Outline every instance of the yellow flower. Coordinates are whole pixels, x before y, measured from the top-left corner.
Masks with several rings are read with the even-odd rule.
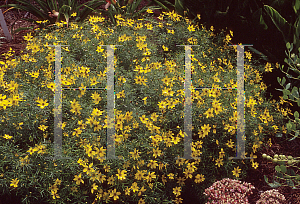
[[[38,128],[43,131],[45,131],[46,130],[48,126],[42,125],[41,124]]]
[[[118,173],[119,174],[116,174],[119,180],[123,180],[126,179],[126,174],[127,176],[126,171],[126,170],[119,171],[121,170],[117,169]]]
[[[188,28],[189,31],[192,32],[190,31],[195,31],[195,27],[193,25],[189,25]]]
[[[28,35],[24,36],[24,40],[29,41],[31,41],[33,37],[31,34],[32,33],[28,33],[26,34]]]
[[[152,10],[148,8],[146,12],[149,13],[153,13],[153,11]]]
[[[42,109],[50,104],[48,102],[47,104],[47,99],[43,100],[44,99],[38,99],[40,100],[35,101],[39,103],[38,106],[40,106],[41,110]]]
[[[136,182],[134,182],[131,187],[131,188],[133,191],[134,192],[139,191],[139,188]]]
[[[13,137],[8,135],[8,134],[6,134],[2,137],[6,139],[11,139]]]
[[[145,204],[145,202],[141,197],[138,203],[139,204]]]
[[[236,169],[235,167],[233,171],[232,171],[234,176],[239,177],[239,173],[241,173],[241,169],[239,169],[239,165]]]
[[[134,152],[130,152],[132,158],[135,160],[139,158],[139,153],[141,153],[137,151],[135,147]]]
[[[17,187],[18,187],[19,180],[16,178],[14,179],[12,179],[10,186],[12,186],[16,188]]]
[[[216,164],[214,164],[218,166],[219,168],[221,164],[222,167],[223,163],[223,160],[220,158],[219,158],[216,160]]]
[[[60,185],[61,184],[61,180],[57,179],[56,178],[55,185]]]
[[[174,175],[175,174],[171,173],[167,175],[169,178],[170,179],[174,179]]]
[[[98,187],[98,185],[97,185],[94,183],[93,183],[91,191],[92,195],[93,194],[95,189],[96,191]]]
[[[234,142],[230,140],[232,140],[231,138],[229,141],[228,140],[226,144],[229,148],[233,148],[234,146]]]
[[[204,175],[200,174],[202,175],[198,174],[195,176],[195,183],[199,183],[204,181],[205,180]]]
[[[167,46],[166,48],[163,44],[162,47],[164,51],[168,51],[169,50]]]
[[[147,166],[148,168],[150,165],[150,168],[154,169],[158,166],[157,161],[153,160],[150,160],[150,161]]]
[[[173,187],[173,192],[176,197],[181,195],[181,187],[175,187],[174,189]]]
[[[272,69],[274,68],[272,68],[270,63],[268,61],[265,67],[265,71],[268,72],[272,72]]]
[[[121,193],[116,191],[116,189],[115,189],[110,193],[109,197],[113,197],[114,200],[118,200],[119,199],[119,195],[121,195]]]
[[[84,182],[81,178],[81,173],[77,176],[78,175],[73,176],[76,177],[72,180],[76,181],[76,184],[79,185],[81,184],[79,183],[84,183]]]
[[[76,17],[77,13],[75,12],[71,14],[72,17]]]
[[[137,173],[135,175],[135,179],[139,180],[143,180],[142,179],[144,176],[144,172],[139,170],[137,170]]]
[[[161,149],[160,151],[158,147],[157,149],[153,149],[153,155],[156,159],[158,155],[159,157],[161,154]]]
[[[252,167],[255,169],[260,165],[256,162],[252,162]]]

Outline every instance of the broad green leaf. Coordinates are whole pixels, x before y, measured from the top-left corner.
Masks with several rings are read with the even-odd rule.
[[[288,169],[288,173],[292,176],[296,176],[296,175],[293,169]]]
[[[290,93],[290,91],[285,89],[283,91],[284,96],[285,95],[289,95]]]
[[[288,83],[285,88],[285,89],[289,89],[291,84],[292,83]]]
[[[254,22],[259,22],[257,23],[258,27],[262,27],[262,29],[267,30],[268,28],[268,27],[265,22],[262,15],[262,8],[260,8],[254,12],[252,16],[252,18]]]
[[[299,114],[298,111],[295,111],[294,113],[294,117],[297,118],[299,118]]]
[[[295,0],[295,3],[293,7],[294,10],[296,15],[299,15],[300,13],[299,14],[300,4],[300,0]]]
[[[292,127],[292,125],[289,120],[289,123],[286,124],[287,129],[290,130]]]
[[[266,183],[270,183],[268,181],[268,178],[265,176],[267,175],[264,175],[264,179]]]
[[[283,178],[283,174],[279,172],[277,172],[277,176],[280,178]]]
[[[279,165],[278,165],[274,167],[276,168],[274,169],[278,172],[281,172],[281,169]]]
[[[285,77],[283,77],[282,81],[282,85],[284,85],[286,81]]]
[[[286,173],[287,171],[287,170],[286,166],[282,165],[280,166],[281,172]]]
[[[292,95],[288,95],[290,100],[294,100],[296,98]]]
[[[292,52],[294,46],[292,42],[290,49],[289,48],[289,52]]]
[[[294,186],[294,182],[290,179],[287,179],[286,182],[288,186],[293,187]]]
[[[290,49],[291,46],[289,42],[287,42],[286,45],[287,49]]]
[[[295,85],[292,90],[292,93],[295,97],[299,98],[299,94],[298,89]]]
[[[273,182],[275,183],[268,183],[269,186],[273,188],[276,188],[281,186],[281,184],[276,182],[277,183]]]
[[[281,83],[281,78],[277,77],[277,80],[280,85]]]
[[[288,37],[289,38],[292,28],[292,27],[277,11],[273,8],[267,5],[264,5],[264,9],[268,15],[269,15],[272,20],[274,24],[281,33],[284,38],[285,42],[287,42],[289,41]],[[292,44],[291,47],[292,49]]]

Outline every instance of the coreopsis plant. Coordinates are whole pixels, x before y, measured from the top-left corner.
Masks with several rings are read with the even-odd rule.
[[[0,188],[4,195],[13,194],[21,198],[24,203],[111,203],[115,202],[134,203],[182,203],[185,194],[193,188],[200,204],[207,200],[203,193],[214,181],[224,178],[241,179],[247,178],[247,168],[257,168],[256,155],[268,135],[276,134],[281,124],[281,115],[273,101],[266,101],[264,95],[266,87],[260,76],[266,66],[255,60],[250,52],[245,51],[245,137],[245,154],[252,159],[227,159],[236,156],[237,112],[237,83],[236,64],[237,50],[236,46],[228,46],[233,33],[214,35],[212,27],[208,29],[192,24],[190,20],[172,12],[164,13],[156,20],[147,17],[138,19],[126,18],[121,15],[116,16],[116,25],[113,26],[100,15],[91,17],[80,25],[71,22],[68,28],[63,22],[56,22],[52,32],[45,30],[23,36],[27,43],[26,50],[14,59],[11,52],[5,54],[5,61],[0,63],[0,123],[0,142],[2,150],[0,152]],[[186,57],[186,45],[191,45],[191,55],[187,57],[190,61],[192,124],[188,124],[192,131],[190,147],[193,159],[186,159],[184,154],[186,136],[184,125],[185,109],[185,88],[188,74]],[[62,121],[55,126],[56,102],[59,83],[62,91],[61,104]],[[61,127],[61,157],[54,157],[58,148],[54,142]],[[114,95],[108,98],[108,81],[109,77],[114,78]],[[114,120],[110,123],[109,113],[114,113]],[[115,130],[114,134],[109,135],[112,125]],[[58,62],[61,66],[60,72],[54,72],[55,68],[59,69]],[[108,63],[113,62],[113,74]],[[59,62],[59,45],[61,45],[61,57]]]

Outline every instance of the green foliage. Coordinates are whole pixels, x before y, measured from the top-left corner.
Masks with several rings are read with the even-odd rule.
[[[245,179],[247,170],[255,165],[255,159],[235,160],[226,159],[236,155],[237,110],[236,94],[236,48],[228,46],[230,36],[220,35],[216,36],[210,31],[199,28],[173,13],[160,16],[166,21],[157,22],[147,16],[143,19],[127,19],[120,15],[116,20],[117,25],[113,27],[101,17],[91,17],[79,26],[71,21],[69,28],[58,22],[53,27],[53,33],[43,29],[37,32],[35,38],[29,34],[25,37],[28,42],[26,51],[19,57],[1,62],[0,113],[1,150],[0,155],[0,188],[6,193],[14,190],[22,199],[24,203],[35,203],[39,202],[56,203],[113,202],[136,203],[142,200],[146,203],[169,203],[173,200],[180,200],[180,192],[191,190],[185,184],[190,182],[203,200],[203,190],[216,181],[224,178]],[[274,126],[280,126],[282,118],[281,113],[276,112],[276,105],[269,101],[265,101],[264,85],[259,78],[264,69],[264,65],[251,65],[257,61],[251,58],[251,53],[246,52],[245,67],[245,134],[246,138],[245,151],[248,157],[254,156],[265,139],[266,134],[271,135],[277,132]],[[105,87],[107,83],[107,58],[106,47],[101,45],[123,45],[115,47],[114,54],[115,94],[115,153],[121,160],[103,160],[107,150],[107,93]],[[63,88],[62,103],[63,155],[69,159],[48,159],[53,155],[54,127],[54,82],[55,48],[48,45],[69,45],[61,48],[61,84]],[[193,156],[201,159],[174,159],[182,156],[184,149],[184,105],[185,51],[184,47],[175,45],[201,45],[191,46],[192,94],[192,111],[193,139],[191,145]],[[141,171],[145,173],[139,180],[135,175]],[[122,179],[120,170],[126,172],[126,179]],[[113,191],[122,193],[117,199]],[[140,153],[136,159],[133,155],[136,150]],[[126,22],[133,22],[130,27]]]
[[[166,8],[166,3],[174,7],[176,7],[166,0],[152,0],[145,6],[138,10],[139,5],[141,4],[142,0],[122,0],[116,1],[112,0],[111,3],[113,3],[109,6],[107,11],[103,11],[102,13],[110,18],[114,25],[116,25],[116,16],[120,15],[127,18],[132,17],[130,18],[135,18],[142,17],[148,9],[152,10],[156,10],[163,9],[169,10],[167,6]],[[158,6],[153,6],[154,2],[158,4]],[[178,0],[176,0],[177,3]]]
[[[298,165],[296,165],[300,162],[299,157],[294,157],[290,156],[286,157],[285,155],[274,155],[274,158],[271,157],[265,154],[262,154],[263,158],[270,160],[274,163],[280,164],[276,166],[275,167],[276,173],[276,177],[274,174],[273,178],[274,182],[273,183],[269,183],[268,179],[264,174],[264,178],[266,182],[270,187],[275,188],[282,186],[288,186],[294,189],[299,189],[300,185],[300,175],[296,174],[293,168],[295,168],[299,169]]]
[[[298,48],[298,55],[291,53],[294,47],[294,43],[286,43],[287,50],[286,54],[288,58],[289,59],[285,58],[285,62],[288,66],[286,73],[283,69],[284,65],[280,66],[280,70],[287,75],[288,78],[292,78],[298,80],[300,80],[300,48]],[[279,84],[284,88],[282,89],[276,89],[283,92],[283,99],[292,101],[296,103],[299,108],[300,106],[300,98],[299,96],[300,88],[295,86],[291,88],[291,83],[289,83],[285,85],[286,81],[285,77],[281,78],[277,77],[277,80]],[[293,140],[299,136],[300,126],[299,113],[300,112],[296,111],[292,114],[294,115],[294,119],[292,119],[288,116],[287,116],[289,120],[286,126],[288,133],[292,133],[293,137],[289,141]],[[288,72],[291,70],[299,76],[296,78],[292,77],[291,73]]]
[[[79,4],[77,0],[63,0],[59,1],[55,0],[35,0],[33,4],[29,1],[19,0],[15,0],[20,4],[7,4],[0,7],[11,7],[25,11],[29,12],[35,16],[41,21],[43,21],[43,24],[39,23],[35,20],[30,18],[22,18],[22,20],[25,20],[46,26],[50,24],[64,20],[68,23],[70,20],[74,20],[76,22],[83,22],[91,13],[95,11],[96,8],[103,4],[106,4],[104,0],[98,1],[100,0],[92,0],[83,4]],[[48,12],[52,13],[54,11],[60,12],[57,18],[50,17]],[[76,13],[76,17],[70,16],[74,13]]]

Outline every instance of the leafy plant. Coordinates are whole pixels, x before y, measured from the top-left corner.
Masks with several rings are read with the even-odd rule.
[[[294,189],[299,189],[296,187],[300,187],[300,175],[296,175],[294,169],[293,171],[292,167],[298,168],[297,165],[300,161],[300,157],[295,157],[275,154],[273,158],[267,154],[263,154],[262,157],[275,163],[279,165],[275,166],[276,173],[277,175],[273,177],[274,182],[272,183],[269,182],[267,177],[264,174],[264,178],[266,182],[270,187],[275,188],[279,187],[280,186],[288,186],[293,188]]]
[[[128,19],[120,15],[116,20],[117,27],[107,23],[104,17],[92,16],[80,26],[72,22],[68,28],[62,23],[57,22],[53,25],[54,33],[43,29],[38,32],[39,37],[34,37],[29,33],[24,37],[27,42],[27,49],[16,59],[6,58],[5,62],[0,62],[2,73],[0,84],[0,133],[0,193],[6,195],[11,192],[16,192],[24,203],[83,203],[88,202],[161,203],[182,202],[182,193],[191,190],[186,184],[190,183],[197,193],[197,197],[205,200],[203,191],[217,180],[224,178],[244,179],[248,168],[257,168],[258,164],[255,160],[255,155],[263,143],[265,134],[271,135],[276,133],[282,117],[276,110],[274,101],[265,101],[265,85],[261,80],[260,75],[264,70],[265,65],[251,65],[255,61],[250,52],[245,51],[245,116],[247,141],[245,145],[246,156],[254,159],[232,160],[226,159],[237,154],[236,135],[237,130],[236,65],[237,48],[227,46],[233,34],[229,35],[222,34],[217,36],[209,30],[201,29],[177,14],[169,12],[160,16],[164,21],[155,20],[146,15],[143,19]],[[61,51],[62,120],[62,147],[64,159],[46,159],[53,155],[54,126],[53,122],[55,82],[55,48],[46,45],[56,45],[63,44]],[[191,58],[192,86],[192,126],[193,132],[191,144],[192,156],[202,158],[188,159],[179,158],[184,151],[184,116],[185,48],[177,45],[201,45],[191,47]],[[108,154],[107,133],[108,120],[107,103],[108,50],[105,45],[121,45],[114,49],[115,107],[115,154],[123,160],[102,159]],[[133,22],[129,26],[124,22]]]
[[[123,0],[115,1],[117,0],[112,0],[110,6],[109,6],[107,11],[103,11],[102,13],[110,18],[114,25],[115,23],[116,25],[116,16],[121,15],[127,18],[129,17],[134,18],[141,17],[148,9],[153,10],[160,9],[164,9],[169,10],[164,4],[172,4],[165,0],[161,1],[156,0],[152,0],[145,6],[138,10],[139,5],[141,4],[142,0]],[[155,2],[160,6],[151,6]]]
[[[268,29],[268,25],[265,22],[264,18],[262,14],[261,9],[269,16],[276,27],[280,32],[284,38],[285,44],[289,42],[293,41],[294,45],[294,50],[298,50],[298,49],[300,45],[300,38],[299,40],[300,34],[300,0],[294,0],[293,8],[294,12],[297,17],[297,18],[294,23],[289,23],[281,14],[272,7],[267,5],[264,5],[262,9],[261,7],[257,12],[261,13],[260,18],[260,24],[265,27],[264,28],[265,30]]]
[[[280,70],[287,75],[288,78],[292,78],[300,81],[300,47],[298,49],[298,56],[294,53],[291,54],[292,49],[293,51],[294,44],[288,42],[286,45],[288,52],[289,53],[285,52],[289,59],[285,58],[285,62],[288,66],[286,73],[283,69],[284,65],[280,66]],[[281,80],[281,78],[277,77],[277,79],[279,83],[284,89],[276,89],[283,92],[283,99],[288,100],[295,102],[298,106],[300,109],[300,96],[299,98],[300,87],[295,86],[291,86],[291,82],[285,85],[286,80],[284,76]],[[289,121],[286,125],[286,127],[288,131],[288,134],[292,132],[293,138],[289,141],[293,140],[299,136],[300,126],[299,112],[295,111],[293,114],[295,119],[291,119],[287,114]],[[293,77],[289,71],[289,70],[293,71],[298,76],[297,78]]]
[[[0,6],[3,7],[11,7],[25,11],[29,12],[35,16],[41,21],[43,21],[43,26],[47,25],[52,24],[61,20],[65,20],[68,24],[72,17],[75,22],[83,22],[91,13],[95,11],[96,8],[105,3],[105,1],[93,0],[79,5],[78,0],[35,0],[33,4],[29,1],[21,0],[15,0],[20,4],[11,4]],[[22,18],[22,20],[25,20],[39,24],[36,20],[29,18]],[[53,13],[58,12],[57,17],[53,18]],[[71,15],[73,14],[77,14],[73,16]]]

